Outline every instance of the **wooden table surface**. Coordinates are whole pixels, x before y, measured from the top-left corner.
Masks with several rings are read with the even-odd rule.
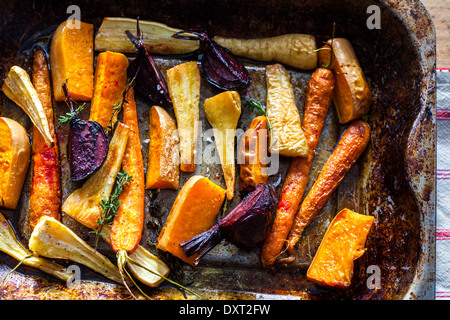
[[[422,0],[422,2],[425,6],[429,12],[433,20],[435,27],[436,32],[437,62],[437,68],[450,68],[450,0]]]

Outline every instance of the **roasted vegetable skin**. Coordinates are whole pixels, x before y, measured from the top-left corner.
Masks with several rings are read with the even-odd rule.
[[[354,266],[354,261],[363,255],[366,251],[365,246],[366,240],[374,220],[374,216],[363,215],[347,209],[343,209],[335,217],[328,228],[315,255],[313,260],[307,271],[307,278],[322,285],[339,288],[348,288],[351,284]]]

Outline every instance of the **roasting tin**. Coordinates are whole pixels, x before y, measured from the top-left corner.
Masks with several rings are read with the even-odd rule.
[[[43,1],[6,1],[2,7],[0,30],[0,76],[2,83],[10,67],[16,63],[28,69],[33,45],[37,43],[46,46],[54,29],[72,13],[67,6],[76,4],[80,9],[81,20],[100,26],[103,16],[120,16],[160,22],[176,28],[206,27],[212,35],[247,37],[271,36],[297,32],[315,34],[318,46],[331,37],[332,25],[336,22],[336,37],[346,37],[351,41],[371,86],[374,98],[370,113],[364,118],[371,126],[371,137],[368,147],[313,223],[308,227],[298,246],[296,263],[275,272],[263,270],[260,265],[258,249],[241,249],[224,241],[205,256],[197,267],[190,267],[165,254],[160,255],[172,268],[172,277],[209,299],[433,299],[435,284],[435,161],[436,157],[435,56],[435,32],[430,16],[420,2],[401,0],[380,1],[278,0],[274,1],[234,0],[210,1],[129,1],[101,1],[59,2]],[[330,289],[313,284],[305,278],[306,270],[331,220],[338,211],[344,207],[376,217],[366,244],[367,252],[356,261],[351,288],[344,290]],[[0,288],[1,299],[131,299],[123,286],[112,283],[81,266],[81,281],[71,287],[29,267],[20,266]],[[159,229],[164,222],[176,195],[174,191],[146,192],[146,222],[141,244],[152,251]],[[336,112],[331,105],[326,121],[312,169],[309,188],[336,144],[345,127],[338,124]],[[17,210],[2,210],[14,227],[19,238],[26,245],[30,232],[27,227],[28,202],[30,173]],[[240,92],[242,101],[253,99],[265,103],[264,65],[245,61],[254,81],[248,89]],[[57,129],[61,153],[63,200],[79,186],[70,183],[66,147],[68,128],[64,126]],[[137,96],[140,131],[145,164],[148,152],[148,111],[151,104]],[[305,90],[311,73],[288,68],[292,76],[297,104],[302,115]],[[31,123],[24,113],[1,93],[0,115],[15,119],[31,131]],[[146,288],[147,294],[156,299],[185,299],[184,294],[171,285],[165,283],[158,289]],[[200,163],[197,167],[197,174],[203,174],[224,188],[224,183],[219,164]],[[92,243],[93,234],[64,214],[62,220],[84,239]],[[191,57],[154,57],[162,71]],[[1,252],[0,257],[0,278],[18,263]],[[256,113],[244,106],[238,127],[245,129]],[[201,107],[204,99],[219,92],[202,79]],[[278,171],[283,179],[290,159],[281,158]],[[56,118],[68,111],[63,102],[54,105]],[[199,140],[203,150],[214,142],[201,135]],[[370,29],[372,18],[379,18],[381,28]],[[104,245],[99,249],[114,260],[114,253]],[[203,131],[210,128],[200,107]],[[189,174],[182,174],[180,186],[189,178]],[[240,199],[238,194],[229,206],[234,207]],[[80,117],[88,118],[87,107]],[[279,176],[275,174],[269,178],[274,182]]]

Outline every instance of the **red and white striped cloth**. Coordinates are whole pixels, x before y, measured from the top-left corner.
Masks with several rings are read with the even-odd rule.
[[[437,125],[437,163],[436,165],[437,175],[436,189],[437,195],[436,238],[436,293],[435,298],[438,300],[450,299],[450,196],[450,101],[450,68],[438,68],[436,76],[437,82],[437,109],[436,113]]]

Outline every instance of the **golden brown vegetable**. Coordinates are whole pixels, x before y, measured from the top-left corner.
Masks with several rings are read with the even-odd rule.
[[[52,79],[54,97],[55,101],[65,101],[65,95],[61,86],[66,82],[72,98],[76,101],[90,101],[93,93],[94,55],[93,45],[94,26],[91,24],[79,21],[80,27],[74,29],[72,21],[68,20],[60,24],[53,35],[50,47],[50,60]]]
[[[184,241],[188,240],[212,227],[215,221],[226,195],[226,191],[212,182],[208,178],[198,175],[194,175],[186,182],[178,194],[173,205],[166,222],[160,233],[156,247],[158,249],[169,252],[186,262],[192,264],[197,256],[197,254],[187,257],[180,245]]]
[[[334,104],[341,124],[344,124],[361,117],[368,112],[372,101],[372,94],[357,57],[351,44],[347,39],[340,38],[336,38],[326,42],[332,47],[334,58],[331,64],[331,68],[336,72],[336,88],[333,99]],[[320,50],[319,57],[320,64],[327,64],[331,58],[332,50]]]
[[[117,267],[106,257],[90,246],[65,225],[51,217],[43,216],[33,230],[29,242],[29,247],[32,252],[38,255],[53,259],[64,259],[73,261],[82,264],[91,269],[116,282],[121,283],[121,278]]]
[[[98,227],[97,220],[99,219],[101,211],[100,202],[104,199],[108,200],[112,191],[115,182],[116,176],[120,169],[125,152],[129,135],[130,128],[123,123],[119,122],[116,128],[113,136],[111,140],[107,156],[101,167],[89,177],[82,187],[74,191],[65,201],[62,206],[62,211],[87,227],[96,230]]]
[[[201,78],[197,62],[193,61],[180,64],[168,70],[167,71],[167,82],[177,122],[180,145],[180,170],[186,172],[194,172],[196,167],[197,139],[198,139],[199,121],[200,88]]]
[[[293,158],[286,176],[282,190],[281,190],[275,219],[271,229],[261,248],[260,254],[262,263],[265,268],[273,266],[277,258],[281,253],[292,226],[295,215],[300,205],[309,177],[311,167],[328,110],[331,102],[335,84],[335,77],[333,71],[323,68],[318,68],[311,76],[306,93],[304,114],[302,126],[308,143],[309,150],[309,154],[307,158],[299,157]]]
[[[227,199],[230,200],[234,197],[235,173],[235,133],[237,125],[241,112],[241,103],[239,93],[236,91],[226,91],[205,100],[204,103],[204,109],[205,115],[208,121],[212,126],[217,150],[221,161],[221,164],[227,189]]]
[[[359,214],[348,209],[343,209],[338,213],[329,226],[321,243],[307,272],[307,278],[322,285],[341,288],[346,288],[350,286],[353,273],[354,261],[363,255],[365,251],[365,243],[375,217]]]
[[[260,116],[253,119],[240,141],[238,152],[238,162],[240,166],[239,185],[239,190],[248,192],[253,190],[258,184],[268,182],[268,176],[266,171],[267,164],[265,160],[268,154],[268,131],[267,118],[264,116]]]
[[[0,250],[22,263],[28,266],[38,269],[64,281],[68,281],[72,275],[72,272],[60,265],[44,258],[34,255],[22,245],[15,235],[14,231],[2,213],[0,213]]]
[[[270,153],[278,153],[283,156],[294,157],[307,157],[309,152],[307,142],[301,126],[301,121],[299,112],[296,105],[290,74],[287,71],[281,64],[275,64],[266,66],[267,103],[266,101],[267,117],[272,127],[270,137]]]
[[[173,28],[163,24],[151,21],[139,20],[139,25],[142,34],[145,47],[148,52],[156,54],[183,54],[195,51],[199,48],[199,43],[196,41],[172,38],[172,35],[182,30]],[[128,18],[118,17],[105,17],[95,37],[95,51],[112,51],[126,53],[135,53],[135,47],[126,35],[126,29],[135,35],[136,31],[137,20]]]
[[[310,70],[316,68],[317,64],[317,57],[315,37],[307,34],[287,34],[279,36],[265,38],[249,39],[229,38],[217,36],[213,38],[218,44],[228,49],[235,55],[245,57],[251,59],[268,62],[277,62],[292,66],[299,69]]]
[[[33,136],[32,151],[33,171],[30,195],[29,206],[30,210],[29,215],[29,223],[32,230],[36,224],[42,215],[50,216],[59,220],[61,208],[60,171],[58,144],[56,142],[53,148],[48,147],[36,126],[33,126]],[[50,71],[49,71],[45,52],[42,50],[37,50],[34,57],[33,66],[32,81],[41,102],[47,118],[50,132],[54,140],[57,141],[53,120],[53,109],[52,100]]]
[[[107,51],[99,54],[97,59],[95,72],[93,98],[92,97],[89,121],[95,121],[101,124],[104,129],[109,129],[113,128],[117,120],[117,114],[114,108],[116,108],[121,101],[127,84],[127,74],[128,60],[126,56],[120,53]]]
[[[164,189],[168,188],[177,190],[179,186],[179,165],[180,161],[179,148],[179,142],[176,124],[174,120],[165,109],[158,106],[153,106],[149,111],[149,137],[149,146],[148,165],[146,175],[146,189]]]
[[[27,72],[18,66],[12,66],[3,84],[2,89],[6,96],[18,105],[30,118],[33,124],[37,127],[44,138],[46,143],[49,147],[53,147],[55,141],[50,131],[48,121],[44,110],[42,104]]]
[[[19,123],[14,120],[0,116],[0,176],[2,177],[0,185],[0,206],[10,209],[15,209],[20,199],[22,189],[30,162],[31,148],[30,142],[26,130]]]
[[[122,163],[122,170],[125,170],[133,179],[126,185],[119,197],[120,205],[113,222],[111,232],[111,246],[115,252],[122,251],[132,253],[138,247],[141,237],[143,228],[145,195],[145,185],[143,159],[141,149],[141,144],[139,136],[138,120],[136,110],[136,103],[134,97],[134,90],[130,89],[127,93],[125,98],[126,102],[123,106],[123,123],[130,128],[129,136]]]
[[[368,124],[361,120],[355,120],[347,127],[335,149],[323,167],[317,179],[303,201],[299,210],[295,217],[293,225],[287,242],[288,252],[292,255],[294,247],[300,238],[304,230],[312,221],[323,207],[344,177],[363,152],[368,144],[370,136],[370,128]]]

